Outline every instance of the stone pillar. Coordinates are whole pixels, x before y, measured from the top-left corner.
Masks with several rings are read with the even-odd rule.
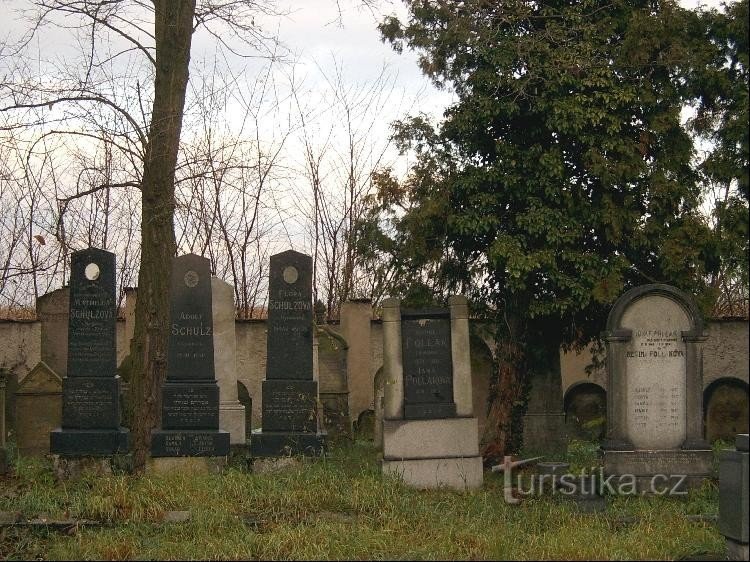
[[[453,395],[456,406],[456,417],[471,417],[473,413],[472,382],[471,373],[469,328],[468,319],[468,301],[465,296],[457,295],[449,298],[449,304],[451,323],[451,346],[453,377]]]
[[[370,299],[358,299],[342,303],[340,322],[342,334],[348,345],[347,360],[348,405],[351,418],[356,421],[363,411],[375,409],[374,398],[374,385],[370,374],[371,370],[371,346],[370,342],[371,334],[372,304]]]
[[[607,348],[607,369],[608,385],[606,406],[607,410],[607,437],[602,445],[603,449],[628,451],[634,448],[626,434],[627,428],[626,409],[619,406],[612,397],[627,396],[626,377],[616,375],[625,371],[625,346],[631,338],[631,329],[621,329],[608,334],[603,335]]]
[[[37,299],[36,306],[37,315],[41,325],[41,361],[47,364],[58,376],[63,377],[67,376],[68,348],[68,314],[70,302],[70,292],[69,287],[64,287],[41,296]]]
[[[383,333],[383,345],[384,403],[384,410],[383,415],[384,419],[403,419],[403,404],[404,400],[403,379],[403,371],[401,343],[401,324],[400,303],[399,299],[390,298],[383,301],[382,309]]]
[[[701,329],[700,333],[692,331],[683,332],[683,338],[686,348],[686,437],[681,448],[687,450],[707,450],[712,448],[704,438],[703,429],[704,414],[703,409],[703,344],[707,339],[707,335]]]
[[[219,428],[230,433],[230,445],[242,445],[246,444],[245,425],[245,407],[238,401],[237,384],[236,350],[235,311],[233,293],[233,286],[212,275],[211,283],[212,295],[213,331],[214,356],[215,374],[220,393],[219,418]]]
[[[728,560],[748,560],[749,552],[749,534],[750,520],[749,516],[750,494],[750,477],[749,473],[750,455],[748,444],[748,434],[741,434],[736,437],[736,450],[726,450],[721,452],[719,471],[719,514],[718,527],[720,532],[726,537],[728,556]]]

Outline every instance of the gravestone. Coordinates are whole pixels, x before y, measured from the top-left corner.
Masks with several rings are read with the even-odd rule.
[[[566,420],[569,434],[583,440],[602,440],[606,429],[606,391],[596,383],[580,382],[574,384],[566,391],[564,399]]]
[[[212,283],[209,260],[194,253],[173,258],[170,291],[170,305],[167,374],[162,390],[162,407],[161,428],[152,431],[151,457],[219,457],[228,455],[230,436],[228,432],[219,429],[219,388],[215,376],[213,328]]]
[[[604,469],[606,475],[636,475],[638,489],[648,492],[655,474],[669,477],[664,485],[676,483],[681,480],[692,487],[711,475],[713,454],[702,436],[702,343],[706,338],[700,313],[692,299],[682,292],[668,285],[654,284],[634,288],[622,295],[615,303],[609,315],[604,336],[607,346],[608,385],[607,416],[607,437],[602,445]]]
[[[309,256],[290,250],[270,257],[269,295],[267,333],[267,355],[266,378],[262,384],[262,422],[260,431],[252,432],[251,451],[254,457],[286,456],[296,454],[318,455],[322,453],[325,443],[325,433],[319,430],[317,410],[318,394],[318,381],[314,378],[313,356],[312,260]]]
[[[347,356],[348,346],[346,341],[338,334],[328,327],[317,328],[317,363],[319,371],[318,379],[320,404],[322,408],[322,425],[328,435],[345,436],[351,437],[353,430],[352,423],[349,413],[349,396],[347,381]]]
[[[15,423],[18,452],[22,456],[43,456],[50,453],[50,433],[56,428],[61,427],[62,413],[62,380],[45,362],[40,362],[25,376],[16,392],[16,418]]]
[[[70,306],[70,287],[66,286],[38,297],[36,303],[37,316],[40,323],[40,343],[41,361],[51,368],[59,377],[67,377],[69,312]]]
[[[548,459],[564,460],[566,456],[568,439],[563,408],[562,379],[559,349],[554,335],[549,335],[543,354],[544,360],[542,365],[537,364],[530,367],[530,389],[528,394],[526,411],[523,418],[523,453],[528,456],[541,455]],[[539,343],[539,352],[543,344]]]
[[[401,310],[398,299],[386,299],[383,303],[383,328],[384,362],[383,371],[384,403],[382,437],[383,441],[383,473],[398,476],[408,485],[419,488],[434,488],[444,486],[461,490],[481,487],[483,476],[478,444],[478,421],[473,411],[467,300],[462,295],[449,298],[449,310]]]
[[[748,434],[741,434],[736,436],[736,450],[725,450],[721,452],[719,470],[719,514],[718,527],[720,532],[727,539],[728,560],[748,560],[750,536],[750,455],[748,444]]]
[[[100,249],[90,248],[71,254],[71,268],[67,348],[67,375],[63,378],[62,417],[61,427],[50,432],[50,451],[54,454],[71,457],[104,456],[127,452],[129,432],[120,426],[120,379],[116,374],[116,340],[115,254]]]
[[[734,379],[721,379],[711,384],[709,388],[704,392],[708,394],[708,400],[704,401],[705,407],[705,431],[707,441],[711,443],[718,439],[727,440],[733,440],[735,435],[747,433],[750,428],[749,421],[748,394],[747,383]]]

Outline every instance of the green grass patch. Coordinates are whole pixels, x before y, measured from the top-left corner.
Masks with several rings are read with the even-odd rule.
[[[24,517],[73,518],[100,521],[103,526],[82,528],[70,533],[14,527],[0,528],[0,559],[225,559],[675,559],[705,552],[724,554],[724,542],[713,522],[690,516],[717,514],[718,492],[714,483],[683,498],[610,498],[606,513],[581,514],[569,500],[556,496],[529,498],[516,507],[504,503],[502,476],[487,473],[482,490],[463,493],[447,490],[418,491],[381,475],[374,446],[365,440],[339,444],[323,459],[306,459],[277,473],[255,474],[231,466],[221,475],[151,474],[138,478],[129,475],[87,476],[76,482],[55,482],[51,469],[44,461],[19,459],[14,477],[0,481],[0,511],[20,511]],[[596,461],[596,446],[582,442],[571,444],[569,459],[573,468],[590,468]],[[172,510],[191,510],[192,518],[185,523],[162,523],[163,513]]]

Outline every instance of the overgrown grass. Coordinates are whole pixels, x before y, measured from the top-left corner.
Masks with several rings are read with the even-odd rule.
[[[14,478],[0,481],[0,511],[20,511],[24,517],[73,518],[101,521],[105,526],[82,528],[71,534],[15,528],[0,529],[0,558],[24,559],[674,559],[705,552],[724,554],[724,542],[712,522],[696,520],[689,515],[717,513],[717,487],[710,484],[686,498],[611,498],[606,513],[580,514],[570,500],[558,497],[529,498],[516,507],[504,503],[501,476],[487,473],[483,490],[461,493],[447,490],[417,491],[381,475],[375,451],[369,442],[359,441],[335,447],[325,459],[307,460],[276,473],[254,474],[232,467],[220,476],[183,474],[103,477],[87,476],[76,482],[55,482],[48,464],[37,460],[19,460]],[[590,467],[595,458],[595,446],[573,443],[569,459],[572,466]],[[162,524],[163,513],[170,510],[191,510],[192,518],[184,523]]]

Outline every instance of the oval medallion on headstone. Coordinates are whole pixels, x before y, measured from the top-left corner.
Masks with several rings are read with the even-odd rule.
[[[294,266],[286,266],[283,271],[283,278],[286,283],[290,284],[294,284],[297,280],[299,276],[298,271]]]
[[[100,275],[100,269],[98,265],[94,263],[89,263],[84,269],[86,279],[93,281],[98,279]]]
[[[191,288],[197,286],[199,279],[199,275],[194,270],[190,270],[185,273],[184,277],[184,281],[186,286]]]

